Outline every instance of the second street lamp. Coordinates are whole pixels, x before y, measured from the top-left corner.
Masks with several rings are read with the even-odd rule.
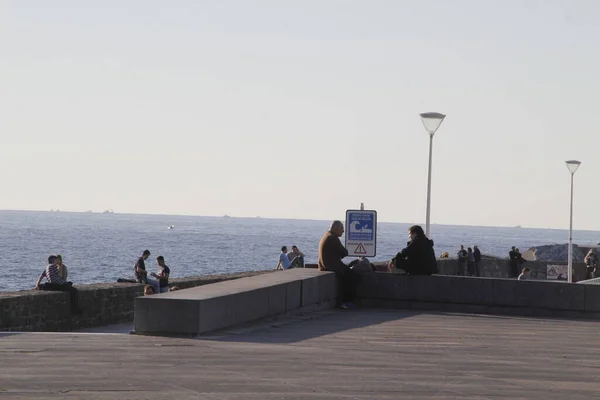
[[[432,159],[432,153],[433,137],[446,116],[443,114],[435,112],[420,113],[421,120],[430,137],[429,156],[428,172],[427,195],[426,218],[426,234],[429,238],[430,230],[430,216],[431,194]]]

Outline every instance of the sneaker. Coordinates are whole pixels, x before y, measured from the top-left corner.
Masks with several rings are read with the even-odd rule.
[[[354,303],[348,302],[346,303],[342,303],[342,306],[341,304],[340,308],[345,309],[352,309],[356,308],[356,305]]]

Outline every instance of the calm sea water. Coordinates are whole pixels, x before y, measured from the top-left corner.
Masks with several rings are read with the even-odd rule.
[[[156,271],[155,256],[163,255],[171,269],[171,276],[176,277],[274,268],[282,246],[295,244],[306,254],[308,263],[316,262],[318,241],[328,227],[329,221],[209,217],[47,212],[0,211],[0,243],[2,276],[0,280],[0,291],[28,289],[33,287],[50,254],[62,254],[69,271],[69,279],[77,284],[86,283],[112,282],[121,277],[131,278],[134,263],[145,248],[153,252],[146,267],[151,271]],[[532,246],[555,243],[566,243],[568,235],[565,230],[454,226],[435,225],[431,227],[437,255],[447,251],[454,255],[460,243],[466,246],[478,245],[484,254],[506,257],[509,247],[516,244],[523,251]],[[406,242],[408,224],[380,223],[378,229],[377,261],[390,259]],[[576,231],[573,240],[579,244],[594,244],[600,242],[600,232]],[[170,224],[176,227],[171,230],[167,229]]]

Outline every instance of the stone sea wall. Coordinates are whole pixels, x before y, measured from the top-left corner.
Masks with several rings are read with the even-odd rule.
[[[78,285],[80,306],[84,313],[80,316],[72,316],[70,312],[68,293],[32,290],[15,292],[0,292],[0,331],[69,331],[132,321],[134,309],[134,298],[143,295],[143,284],[116,283],[105,284]],[[258,271],[232,274],[213,275],[175,279],[170,280],[171,286],[177,286],[182,289],[229,280],[257,275],[270,271]]]
[[[504,278],[510,278],[510,261],[507,259],[484,257],[480,263],[481,277]],[[527,261],[522,265],[531,269],[531,278],[538,280],[547,280],[547,265],[566,265],[566,262],[538,261]],[[451,258],[446,259],[438,259],[438,267],[440,275],[458,275],[458,260]],[[584,280],[586,275],[586,265],[582,263],[573,262],[573,270],[578,280]],[[387,271],[387,262],[376,262],[374,264],[377,270],[381,272]]]

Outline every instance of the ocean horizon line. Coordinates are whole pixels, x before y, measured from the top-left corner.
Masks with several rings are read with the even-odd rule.
[[[260,219],[276,221],[305,221],[330,223],[333,219],[281,217],[255,216],[215,215],[185,214],[146,213],[124,212],[117,212],[110,209],[103,211],[91,211],[53,210],[36,210],[14,209],[0,209],[0,212],[46,213],[47,214],[61,213],[66,214],[111,214],[129,216],[147,216],[170,217],[185,217],[208,218],[226,218],[250,220],[256,219]],[[432,223],[431,226],[448,227],[474,228],[486,228],[517,229],[557,231],[569,231],[565,228],[557,228],[521,226],[497,225],[475,225],[463,224],[441,223]],[[377,221],[378,223],[385,224],[408,225],[426,225],[422,222]],[[588,229],[580,229],[574,228],[574,231],[585,232],[596,232],[600,233],[600,230]]]

